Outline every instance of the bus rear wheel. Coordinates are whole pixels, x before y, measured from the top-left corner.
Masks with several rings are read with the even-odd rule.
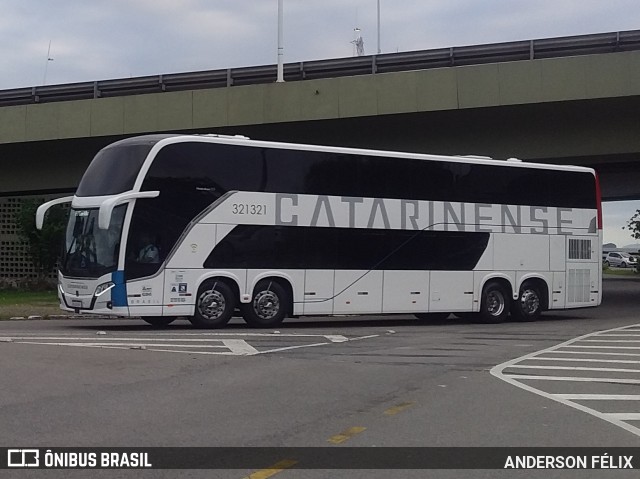
[[[534,321],[538,319],[541,313],[543,305],[542,296],[539,289],[536,285],[529,283],[524,283],[520,289],[519,297],[514,303],[512,307],[512,315],[520,321]]]
[[[489,281],[483,289],[479,314],[474,317],[474,320],[484,323],[500,323],[506,320],[508,316],[511,302],[509,293],[505,287],[499,282],[495,281]]]
[[[284,288],[276,281],[268,280],[263,280],[256,285],[251,302],[240,305],[242,315],[247,324],[253,327],[264,328],[273,327],[279,325],[286,317],[289,301],[288,295]]]
[[[164,327],[172,323],[177,318],[173,317],[165,317],[160,316],[156,317],[143,317],[142,319],[149,324],[155,327]]]
[[[189,320],[195,327],[208,329],[224,327],[230,320],[234,311],[236,300],[232,290],[227,284],[219,280],[207,280],[202,284],[198,290],[196,302],[195,313]]]

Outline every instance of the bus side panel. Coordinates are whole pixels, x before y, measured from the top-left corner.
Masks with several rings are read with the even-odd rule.
[[[304,303],[303,310],[304,315],[322,314],[327,315],[333,314],[333,303],[335,270],[305,270],[305,281],[303,291],[303,299]]]
[[[566,237],[563,235],[552,235],[549,239],[549,244],[550,270],[556,272],[561,271],[565,271],[566,265]]]
[[[498,234],[495,238],[494,243],[494,269],[498,271],[521,270],[528,270],[549,271],[549,235]]]
[[[565,308],[566,295],[565,288],[566,273],[564,271],[560,272],[553,272],[553,289],[550,296],[549,309],[561,309]]]
[[[335,285],[334,314],[369,314],[382,312],[382,284],[383,272],[380,270],[336,270],[335,275]]]
[[[428,271],[384,271],[383,294],[383,313],[427,312],[429,309],[429,283],[430,277]]]
[[[474,277],[474,272],[470,271],[462,271],[458,272],[448,271],[432,271],[430,274],[430,287],[429,312],[439,312],[472,311],[474,291],[473,283]]]

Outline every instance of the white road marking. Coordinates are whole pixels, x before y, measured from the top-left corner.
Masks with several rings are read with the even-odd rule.
[[[230,355],[252,355],[259,354],[259,351],[254,348],[243,340],[238,340],[228,339],[226,340],[219,340],[223,344],[219,345],[180,344],[135,342],[92,342],[88,343],[76,342],[52,342],[18,341],[22,344],[48,345],[63,346],[88,347],[112,349],[128,349],[145,347],[148,350],[158,350],[153,348],[161,347],[166,348],[170,347],[181,348],[223,348],[229,351],[213,353],[215,354]]]
[[[564,399],[575,400],[632,400],[630,401],[639,400],[640,402],[640,395],[611,394],[555,394],[554,396]]]
[[[609,383],[632,384],[640,384],[640,380],[621,378],[608,378],[586,377],[564,377],[540,375],[523,375],[509,374],[500,378],[506,381],[505,377],[511,379],[530,380],[559,381],[580,382]],[[545,394],[539,394],[545,396],[548,394],[549,398],[554,394],[543,393]]]
[[[580,354],[584,356],[597,355],[638,356],[638,354],[624,352],[596,352],[591,349],[606,349],[615,351],[624,350],[640,349],[640,347],[611,345],[580,345],[585,342],[613,342],[618,343],[639,342],[635,340],[606,340],[599,339],[613,334],[625,337],[627,332],[640,332],[640,324],[628,326],[586,334],[554,346],[522,356],[498,365],[490,370],[492,375],[512,385],[527,391],[558,402],[594,416],[613,424],[635,435],[640,437],[640,428],[626,422],[640,420],[640,412],[606,413],[573,401],[594,399],[619,401],[624,400],[640,400],[638,395],[596,394],[573,394],[551,393],[532,386],[524,381],[536,381],[535,385],[543,385],[546,381],[563,382],[586,382],[596,384],[606,383],[611,384],[640,384],[640,379],[629,378],[603,377],[556,376],[548,374],[551,370],[576,371],[594,371],[618,373],[640,373],[640,369],[594,368],[534,365],[521,363],[533,360],[554,360],[547,355],[568,354]],[[533,369],[540,370],[542,374],[536,375],[513,374],[508,371],[518,369]],[[568,348],[575,348],[586,349],[586,351],[567,351]]]
[[[556,350],[552,352],[555,354],[582,354],[586,355],[587,354],[591,356],[597,355],[614,356],[618,356],[635,357],[640,356],[640,353],[628,353],[606,352],[596,352],[590,351],[586,352],[582,351],[564,351]]]
[[[640,361],[631,360],[609,359],[596,359],[574,358],[568,358],[546,357],[535,357],[528,360],[543,361],[558,361],[573,362],[604,363],[609,363],[632,364],[640,364]]]
[[[635,343],[640,342],[640,340],[618,340],[598,339],[585,339],[581,341],[584,342],[595,342],[616,343]]]
[[[635,347],[629,346],[594,346],[588,345],[584,346],[580,345],[567,345],[563,347],[570,348],[592,349],[622,349],[626,350],[635,349],[640,349],[640,346]]]
[[[605,415],[609,417],[617,420],[626,421],[633,421],[640,420],[640,413],[606,413]]]
[[[552,366],[530,365],[514,365],[509,367],[514,370],[514,368],[521,369],[551,370],[559,370],[582,371],[590,371],[613,372],[623,372],[640,373],[640,370],[635,369],[619,368],[593,368],[573,366]]]
[[[49,336],[21,333],[17,336],[0,337],[0,342],[12,342],[23,344],[82,347],[112,349],[136,349],[167,352],[181,352],[193,354],[247,356],[279,352],[302,348],[312,347],[372,338],[380,335],[373,335],[350,338],[340,335],[296,334],[261,333],[184,333],[159,332],[155,333],[145,333],[137,337],[99,336],[73,335],[63,336],[57,335]],[[292,345],[263,350],[258,350],[244,339],[238,339],[238,337],[261,339],[277,338],[281,342],[292,340],[324,339],[324,342],[318,342]],[[221,351],[210,351],[210,349],[221,349]],[[235,336],[235,339],[228,336]]]

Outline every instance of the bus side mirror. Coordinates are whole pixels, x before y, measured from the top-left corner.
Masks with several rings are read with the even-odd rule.
[[[154,198],[160,195],[160,191],[153,191],[135,192],[131,191],[129,192],[121,193],[102,202],[99,209],[98,220],[98,228],[105,230],[109,228],[112,212],[116,206],[132,199],[147,198]]]
[[[74,196],[67,196],[69,197],[58,198],[42,204],[37,208],[35,222],[36,220],[36,227],[39,231],[43,228],[44,217],[46,213],[51,207],[59,204],[68,203],[72,202]]]

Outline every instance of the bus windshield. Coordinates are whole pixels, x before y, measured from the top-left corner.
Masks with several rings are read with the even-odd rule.
[[[107,230],[98,229],[98,209],[72,209],[70,215],[65,238],[65,249],[62,259],[60,269],[63,275],[67,276],[96,278],[107,273],[115,271],[117,267],[123,226],[126,209],[126,205],[120,205],[113,210],[110,226]]]

